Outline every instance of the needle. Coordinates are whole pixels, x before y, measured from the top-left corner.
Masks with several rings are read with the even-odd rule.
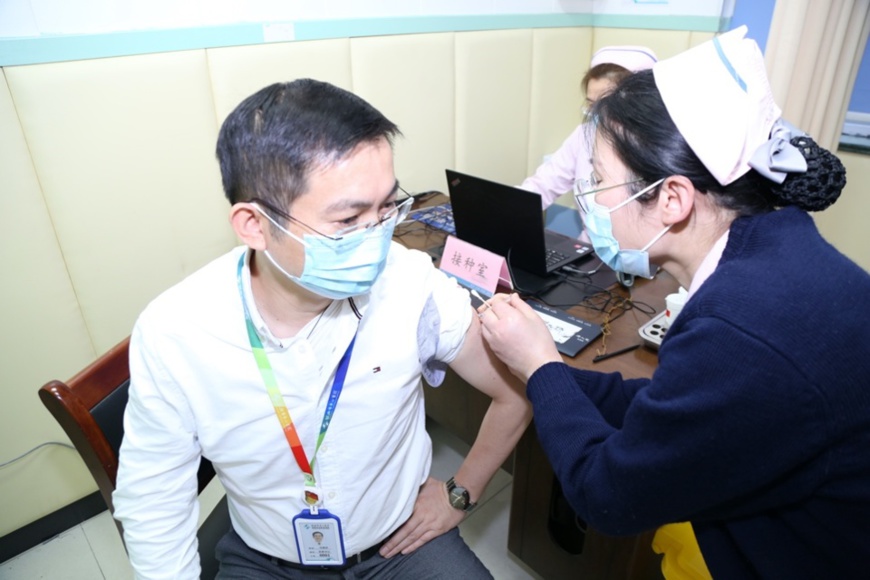
[[[492,307],[490,303],[485,299],[474,289],[470,289],[470,293],[476,298],[482,302],[488,309],[492,309]]]

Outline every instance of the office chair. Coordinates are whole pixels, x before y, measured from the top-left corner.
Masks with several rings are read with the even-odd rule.
[[[128,337],[66,382],[52,380],[40,388],[39,395],[43,403],[62,427],[83,459],[96,482],[110,512],[114,512],[112,493],[115,487],[118,464],[118,454],[123,436],[123,417],[128,398],[130,379],[128,356],[130,338]],[[217,542],[229,530],[230,521],[225,495],[199,528],[198,539],[202,579],[214,579],[218,570],[218,563],[214,555]],[[198,472],[199,493],[203,490],[215,475],[212,463],[203,457]],[[115,521],[123,541],[122,523]]]

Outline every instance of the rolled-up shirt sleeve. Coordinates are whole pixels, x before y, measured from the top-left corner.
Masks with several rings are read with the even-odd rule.
[[[425,264],[428,278],[426,286],[426,299],[422,309],[417,329],[418,352],[425,380],[432,386],[439,386],[443,380],[447,367],[456,357],[462,348],[473,315],[468,292],[441,271],[432,269],[430,264]]]

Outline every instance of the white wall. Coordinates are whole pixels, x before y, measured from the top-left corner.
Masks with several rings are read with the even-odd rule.
[[[290,22],[304,20],[326,20],[522,14],[590,14],[605,15],[727,17],[731,15],[735,0],[671,0],[667,2],[644,0],[467,0],[323,0],[257,0],[242,2],[235,0],[3,0],[0,4],[0,37],[21,37],[45,35],[98,34],[124,31],[206,27],[242,23]]]

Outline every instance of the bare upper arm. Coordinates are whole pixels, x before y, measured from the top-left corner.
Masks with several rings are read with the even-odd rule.
[[[487,346],[482,334],[480,321],[475,311],[465,337],[464,343],[456,357],[449,365],[453,370],[474,387],[494,399],[503,396],[518,396],[525,398],[523,385],[518,380]]]

